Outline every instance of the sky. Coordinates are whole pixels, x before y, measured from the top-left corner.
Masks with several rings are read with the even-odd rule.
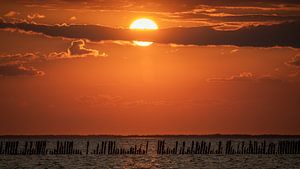
[[[300,49],[300,2],[289,0],[246,0],[242,1],[232,0],[175,0],[171,1],[155,0],[46,0],[42,1],[2,0],[0,4],[0,135],[37,134],[43,135],[54,134],[109,134],[132,135],[169,134],[300,134]],[[148,18],[156,23],[160,29],[151,31],[129,30],[130,23],[140,18]],[[145,47],[139,46],[133,41],[152,41],[152,45]]]

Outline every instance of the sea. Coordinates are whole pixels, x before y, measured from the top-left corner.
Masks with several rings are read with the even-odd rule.
[[[264,135],[259,136],[239,135],[217,135],[195,136],[109,136],[96,136],[0,136],[0,169],[11,169],[15,168],[34,169],[47,169],[58,168],[75,169],[79,168],[84,169],[184,169],[241,169],[245,168],[250,169],[300,169],[300,136],[286,136]]]

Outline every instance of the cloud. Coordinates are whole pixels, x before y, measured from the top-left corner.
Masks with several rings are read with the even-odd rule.
[[[207,82],[252,82],[269,83],[278,83],[283,82],[283,80],[275,76],[270,75],[256,76],[252,73],[250,72],[243,72],[238,75],[233,75],[229,77],[225,77],[209,78],[208,77]]]
[[[45,18],[45,15],[37,14],[39,13],[33,13],[35,14],[31,14],[27,15],[27,18],[31,20],[36,19],[40,19]]]
[[[291,78],[295,78],[300,77],[300,69],[298,70],[296,70],[289,72],[288,76]]]
[[[34,60],[38,59],[39,57],[38,58],[37,54],[33,53],[27,53],[23,54],[17,53],[19,54],[5,55],[0,56],[0,65],[17,64],[25,64]]]
[[[35,69],[37,68],[31,67],[26,67],[22,65],[14,64],[9,64],[5,65],[0,65],[0,76],[43,76],[45,73],[42,71]]]
[[[5,15],[4,13],[4,17],[13,17],[18,15],[21,13],[14,11],[11,11],[7,12]]]
[[[111,1],[95,0],[88,0],[90,1],[82,0],[71,1],[69,0],[65,0],[47,1],[42,1],[29,0],[21,3],[30,6],[34,6],[34,7],[38,6],[46,8],[62,8],[62,7],[66,8],[66,3],[72,4],[72,7],[77,5],[83,9],[102,10],[108,9],[121,10],[135,10],[140,11],[138,10],[149,11],[167,11],[171,12],[180,11],[185,11],[193,9],[197,9],[199,7],[205,6],[209,8],[220,7],[261,7],[266,8],[275,7],[280,8],[299,5],[299,1],[291,0],[244,0],[242,1],[230,0],[172,0],[172,4],[168,1],[156,0],[145,0],[141,1],[133,0],[115,0]]]
[[[46,74],[44,72],[33,67],[27,65],[35,61],[43,59],[37,54],[35,53],[26,53],[24,54],[2,55],[0,57],[0,76],[42,76]]]
[[[71,58],[69,54],[66,52],[52,52],[47,55],[45,55],[45,59],[48,60],[53,60],[60,59]]]
[[[138,99],[140,100],[135,100],[124,102],[123,105],[127,108],[132,108],[142,106],[165,106],[173,104],[169,101],[165,100],[152,100]]]
[[[67,50],[66,52],[52,52],[46,55],[43,55],[39,53],[28,53],[20,54],[22,53],[7,55],[0,55],[0,76],[42,76],[46,74],[44,72],[33,67],[28,65],[32,64],[32,63],[48,61],[60,59],[68,59],[81,57],[80,58],[91,56],[96,57],[104,57],[108,56],[105,52],[101,53],[100,54],[98,50],[89,49],[85,47],[85,43],[82,39],[78,40],[72,41],[70,46]]]
[[[249,72],[243,72],[238,75],[233,75],[229,77],[214,78],[210,78],[206,80],[209,82],[240,82],[238,81],[244,82],[251,81],[255,79],[253,74]]]
[[[34,1],[30,1],[22,2],[27,6],[40,7],[46,9],[53,10],[66,9],[66,8],[74,10],[75,9],[95,11],[99,11],[130,12],[135,13],[138,15],[149,15],[175,22],[178,21],[199,23],[199,21],[209,22],[211,24],[222,23],[239,22],[238,24],[246,22],[251,22],[257,24],[266,24],[270,22],[284,22],[294,20],[299,20],[300,14],[300,3],[294,0],[242,0],[244,1],[228,0],[172,0],[172,4],[168,1],[154,0],[145,0],[141,1],[131,0],[122,0],[104,1],[96,0],[84,1],[80,0],[76,1],[67,1],[59,0],[57,1],[51,1],[51,3]]]
[[[227,45],[244,46],[263,47],[284,46],[288,46],[298,48],[300,47],[300,40],[299,42],[300,35],[299,31],[297,31],[300,26],[300,22],[286,22],[286,23],[270,25],[251,26],[229,31],[216,30],[210,27],[203,27],[181,28],[172,28],[160,31],[162,32],[157,41],[165,43],[189,44],[204,45]]]
[[[114,96],[107,94],[97,94],[99,95],[82,96],[77,99],[80,103],[87,105],[92,106],[108,105],[115,106],[119,105],[122,100],[122,97],[120,96]]]
[[[263,75],[265,76],[258,77],[257,80],[258,82],[267,83],[279,83],[283,82],[283,80],[275,76],[267,75]]]
[[[73,16],[69,18],[72,22],[73,21],[77,20],[77,17],[75,16]]]
[[[292,60],[287,63],[290,65],[291,65],[295,66],[300,67],[300,55],[296,55],[296,56],[292,58]]]
[[[98,50],[91,49],[87,49],[85,46],[85,41],[81,39],[80,40],[76,40],[71,42],[71,46],[68,49],[68,54],[71,56],[80,56],[82,57],[90,55],[92,56],[99,57],[104,57],[108,55],[104,53],[100,54]]]
[[[160,100],[155,100],[139,99],[135,99],[127,100],[123,98],[120,96],[115,96],[108,94],[95,94],[97,95],[93,95],[81,96],[75,99],[79,102],[79,103],[93,107],[100,106],[112,106],[122,108],[133,108],[141,106],[166,106],[174,104],[178,104],[178,102],[172,102],[164,99]]]
[[[231,54],[234,53],[238,52],[240,50],[238,49],[234,49],[230,51]]]
[[[243,24],[245,25],[249,23],[253,24],[257,24],[264,25],[272,23],[277,23],[291,21],[295,21],[300,19],[300,10],[298,15],[294,15],[288,16],[290,15],[285,15],[281,16],[281,15],[276,13],[258,14],[249,14],[245,13],[237,14],[224,13],[221,11],[213,13],[208,13],[189,11],[191,12],[186,12],[174,14],[170,14],[166,19],[170,19],[171,20],[177,18],[175,19],[179,21],[181,20],[200,21],[206,21],[212,24],[215,23],[215,25],[231,23],[236,23],[240,28]],[[274,10],[279,13],[281,12],[276,10]],[[237,11],[240,9],[234,9]]]
[[[42,2],[31,0],[26,1],[22,1],[22,5],[29,7],[39,8],[47,10],[57,11],[64,10],[76,10],[92,12],[107,11],[118,13],[132,13],[137,15],[135,16],[140,16],[145,15],[173,22],[190,22],[197,23],[197,25],[202,25],[205,23],[211,25],[227,24],[226,29],[231,22],[240,25],[234,28],[238,28],[244,25],[255,24],[262,24],[262,25],[274,23],[299,20],[300,14],[300,3],[294,0],[245,0],[241,1],[231,0],[183,0],[172,0],[172,4],[168,1],[154,0],[145,0],[141,1],[133,0],[115,0],[111,1],[95,0],[83,1],[85,0],[67,1],[63,0],[49,1],[42,1]]]
[[[77,58],[81,58],[91,56],[98,58],[96,57],[106,57],[109,55],[104,52],[101,53],[97,50],[93,49],[89,49],[84,45],[86,45],[84,40],[80,39],[78,40],[76,40],[72,41],[70,46],[67,50],[66,52],[53,52],[49,53],[46,57],[46,59],[51,60],[58,59]]]
[[[212,27],[207,26],[199,27],[193,27],[187,28],[183,27],[162,29],[155,31],[134,31],[126,29],[118,29],[95,25],[44,25],[24,22],[20,23],[10,23],[4,22],[0,23],[0,28],[13,28],[31,32],[41,33],[48,36],[78,39],[86,39],[91,41],[114,40],[126,40],[130,41],[132,40],[151,41],[160,43],[190,45],[227,45],[244,46],[263,47],[284,46],[288,46],[298,48],[300,47],[300,32],[299,34],[300,21],[295,22],[287,22],[279,24],[254,26],[245,27],[235,30],[226,31],[222,30],[216,30]],[[82,43],[80,41],[79,43],[75,49],[81,48],[78,45]],[[88,52],[84,50],[81,50],[81,52]]]
[[[28,65],[36,61],[40,61],[44,59],[37,53],[27,53],[23,54],[19,53],[17,54],[5,55],[1,55],[0,58],[0,76],[42,76],[46,74],[44,72],[33,67]]]
[[[78,40],[72,41],[70,46],[66,51],[60,52],[50,52],[49,54],[33,53],[21,53],[4,55],[0,55],[0,66],[11,65],[22,65],[31,64],[34,62],[39,62],[55,60],[60,59],[68,59],[80,57],[81,58],[91,56],[98,58],[96,57],[105,57],[109,56],[107,54],[103,52],[101,54],[98,50],[90,49],[86,48],[84,40],[79,39],[81,40]]]

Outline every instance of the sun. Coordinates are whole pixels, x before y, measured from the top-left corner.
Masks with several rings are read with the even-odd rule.
[[[132,30],[157,30],[158,28],[158,26],[153,20],[145,18],[141,18],[139,19],[138,19],[131,23],[130,27],[128,27]],[[149,46],[154,42],[140,41],[133,41],[136,45],[141,46]]]
[[[154,30],[158,29],[158,26],[157,25],[153,20],[145,18],[140,18],[142,19],[138,19],[131,23],[133,24],[130,25],[130,29],[146,30]]]

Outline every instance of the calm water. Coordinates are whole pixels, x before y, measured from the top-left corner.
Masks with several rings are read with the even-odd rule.
[[[287,169],[300,168],[300,154],[237,154],[233,155],[223,154],[205,154],[163,155],[157,155],[157,140],[165,140],[168,146],[174,146],[176,141],[186,141],[187,145],[193,141],[199,141],[204,140],[208,142],[212,142],[212,148],[217,148],[217,144],[213,144],[221,141],[232,140],[235,142],[248,141],[250,138],[221,138],[185,137],[180,137],[48,137],[12,138],[0,138],[1,141],[5,141],[16,140],[20,141],[20,147],[23,147],[25,141],[47,140],[47,148],[55,148],[58,140],[61,141],[70,140],[74,141],[74,147],[82,150],[82,155],[27,155],[0,155],[0,169],[11,168],[86,168],[155,168],[205,168],[209,169],[220,168],[257,168],[261,169],[268,168],[285,168]],[[128,148],[135,145],[142,145],[144,147],[148,140],[149,145],[147,155],[128,154],[126,155],[100,155],[92,154],[92,150],[96,149],[98,143],[110,140],[117,141],[117,146],[124,148]],[[276,142],[279,140],[285,138],[266,138],[262,139],[255,139],[259,141],[264,140],[268,142]],[[89,141],[89,153],[86,154],[87,141]]]

